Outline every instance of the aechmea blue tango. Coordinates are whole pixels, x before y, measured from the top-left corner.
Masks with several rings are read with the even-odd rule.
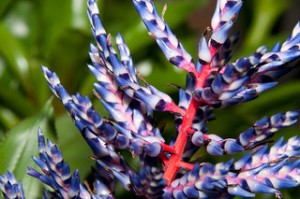
[[[52,92],[60,99],[87,143],[93,152],[95,161],[95,188],[93,192],[87,185],[81,184],[77,170],[71,174],[68,164],[64,162],[60,150],[49,141],[45,143],[44,136],[39,132],[39,142],[40,158],[32,158],[42,171],[41,173],[29,167],[28,174],[39,179],[53,189],[44,192],[44,198],[114,198],[116,181],[120,182],[125,189],[145,198],[232,198],[239,196],[248,198],[254,197],[256,193],[266,193],[273,194],[278,198],[283,197],[279,189],[294,187],[300,185],[300,162],[299,158],[300,138],[294,136],[286,141],[282,138],[270,146],[270,138],[280,130],[296,123],[299,115],[299,110],[287,111],[262,118],[234,138],[222,138],[207,128],[207,123],[214,117],[213,113],[214,109],[227,107],[253,100],[261,93],[277,85],[277,79],[294,68],[300,58],[300,22],[297,23],[289,38],[281,44],[277,43],[270,51],[265,46],[259,47],[252,55],[230,62],[233,47],[238,39],[237,33],[229,37],[229,32],[235,21],[243,4],[243,0],[218,0],[211,22],[211,26],[201,36],[198,47],[198,54],[195,59],[189,54],[157,11],[152,0],[133,0],[133,4],[149,32],[150,36],[155,40],[170,63],[187,72],[186,88],[179,88],[179,101],[175,102],[171,97],[143,80],[137,73],[128,47],[120,33],[116,37],[116,49],[112,43],[113,37],[105,32],[95,0],[88,0],[88,14],[95,43],[90,45],[91,64],[87,66],[96,79],[94,93],[110,115],[110,119],[105,119],[96,111],[88,97],[79,94],[69,95],[54,72],[43,66],[42,71]],[[168,144],[159,129],[154,122],[153,111],[164,111],[174,115],[177,137]],[[191,161],[191,157],[202,147],[212,156],[230,155],[246,151],[249,152],[237,161],[233,159],[215,164]],[[119,151],[129,150],[133,157],[140,160],[139,169],[133,169]],[[1,180],[1,186],[7,187],[8,180]],[[7,188],[1,189],[7,196]]]
[[[18,198],[19,199],[25,199],[22,184],[16,180],[14,175],[10,172],[6,172],[6,174],[0,176],[0,190],[5,198],[12,199]]]

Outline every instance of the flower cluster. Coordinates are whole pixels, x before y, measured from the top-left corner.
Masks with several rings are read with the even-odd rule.
[[[14,198],[23,199],[25,198],[22,185],[20,182],[17,182],[14,176],[11,172],[8,171],[6,174],[0,176],[0,189],[3,194],[5,198]]]
[[[46,67],[42,66],[43,73],[51,90],[61,101],[93,153],[96,165],[94,175],[94,192],[85,184],[81,184],[78,172],[71,173],[68,164],[63,161],[61,150],[49,141],[45,142],[43,134],[39,130],[39,158],[32,158],[41,169],[41,173],[28,167],[28,174],[38,179],[53,189],[44,191],[44,198],[114,198],[116,180],[120,182],[125,189],[145,198],[213,198],[254,197],[256,193],[272,193],[278,198],[282,197],[279,189],[298,186],[300,182],[299,137],[293,137],[284,142],[283,137],[272,146],[268,146],[268,139],[280,130],[297,122],[299,111],[289,111],[262,118],[256,122],[248,129],[242,132],[235,138],[224,138],[210,133],[207,124],[213,117],[213,110],[246,102],[254,99],[261,93],[277,85],[276,80],[294,67],[300,58],[300,22],[298,22],[289,38],[283,44],[277,43],[270,51],[264,45],[247,57],[242,57],[231,63],[231,50],[238,39],[237,35],[227,36],[243,4],[243,0],[218,0],[211,23],[211,27],[204,32],[200,39],[198,49],[198,57],[194,60],[178,40],[164,20],[158,13],[152,0],[132,0],[151,37],[155,40],[169,62],[175,66],[187,72],[186,87],[179,90],[179,101],[175,102],[171,97],[144,81],[137,73],[128,48],[121,34],[116,35],[116,49],[112,43],[112,36],[106,33],[101,21],[95,0],[88,0],[88,14],[95,43],[90,45],[91,64],[87,66],[96,79],[94,94],[110,114],[110,119],[104,119],[96,111],[88,97],[78,94],[70,95],[62,85],[57,75]],[[153,121],[153,111],[164,111],[174,115],[174,121],[177,131],[177,138],[168,144]],[[203,162],[194,163],[190,160],[202,146],[211,155],[217,156],[248,151],[240,160],[231,160],[214,164]],[[12,174],[8,173],[0,179],[0,187],[6,198],[23,198],[22,187],[13,179]],[[119,151],[129,150],[134,158],[139,158],[140,164],[138,169],[133,169]]]

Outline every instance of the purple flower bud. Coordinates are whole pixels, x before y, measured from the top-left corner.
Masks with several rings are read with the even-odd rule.
[[[283,44],[277,43],[269,52],[266,46],[259,47],[251,56],[239,58],[230,64],[232,48],[238,39],[238,35],[229,36],[229,32],[244,2],[240,0],[218,0],[210,28],[201,36],[198,47],[198,59],[196,64],[178,40],[162,17],[158,13],[152,0],[133,0],[134,5],[150,34],[155,40],[170,63],[188,72],[185,88],[180,88],[178,105],[169,96],[146,82],[136,72],[130,52],[121,34],[116,35],[116,49],[112,44],[112,36],[106,33],[101,21],[98,8],[95,0],[88,0],[88,15],[91,25],[91,31],[96,44],[91,44],[89,53],[92,64],[87,66],[96,79],[94,93],[110,114],[110,119],[103,119],[96,111],[88,97],[79,94],[69,95],[60,82],[56,74],[45,67],[41,68],[52,92],[60,99],[87,143],[93,152],[96,161],[94,193],[90,193],[80,182],[78,172],[71,173],[68,164],[64,163],[62,155],[57,146],[49,141],[45,142],[43,135],[39,132],[39,158],[33,158],[34,162],[42,169],[42,174],[30,167],[27,173],[53,188],[54,192],[44,191],[44,198],[50,197],[65,198],[69,197],[84,198],[112,198],[115,191],[115,179],[127,190],[133,192],[138,196],[149,198],[212,198],[255,197],[255,193],[268,193],[280,197],[278,189],[298,186],[300,181],[299,160],[300,139],[296,136],[286,141],[279,139],[272,147],[268,148],[268,139],[280,130],[295,123],[299,115],[299,111],[289,111],[260,119],[236,138],[222,138],[216,134],[210,133],[207,124],[214,116],[212,110],[246,102],[257,98],[259,94],[277,85],[277,79],[292,69],[299,60],[300,36],[300,23],[298,22],[291,35]],[[177,134],[176,140],[172,139],[168,146],[154,122],[153,111],[166,111],[174,115]],[[235,154],[246,150],[250,152],[237,161],[233,159],[215,164],[194,162],[190,157],[199,158],[197,152],[200,147],[204,147],[209,155]],[[140,169],[132,169],[122,155],[122,150],[127,150],[140,161]],[[205,37],[211,29],[211,37],[207,42]],[[137,77],[145,84],[140,84]]]
[[[5,198],[12,199],[25,199],[25,194],[24,196],[23,188],[21,183],[16,181],[15,177],[11,172],[7,171],[6,173],[0,176],[0,190]]]
[[[29,166],[27,174],[28,174],[38,179],[52,188],[56,193],[59,197],[64,198],[72,197],[81,198],[91,198],[90,194],[86,190],[80,183],[79,174],[77,170],[72,174],[70,173],[70,169],[68,164],[64,162],[61,152],[56,145],[52,144],[49,140],[45,143],[45,139],[40,129],[38,133],[39,149],[39,158],[32,157],[36,163],[41,169],[43,173],[40,173]]]
[[[186,51],[182,45],[171,31],[169,27],[158,14],[156,9],[152,1],[148,0],[134,0],[133,2],[136,9],[140,15],[150,34],[156,41],[168,60],[173,64],[178,67],[190,72],[195,72],[195,67],[192,58]]]
[[[207,42],[204,36],[201,36],[199,43],[198,50],[198,57],[200,61],[200,62],[209,63],[210,63],[210,62],[212,58],[212,56]]]

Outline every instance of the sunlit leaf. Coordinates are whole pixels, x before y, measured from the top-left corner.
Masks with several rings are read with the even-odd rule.
[[[22,89],[28,93],[30,93],[30,87],[27,80],[29,67],[28,59],[25,51],[20,43],[16,38],[12,36],[6,26],[2,23],[0,23],[0,36],[1,34],[0,41],[0,55],[2,55],[4,59],[8,63],[7,68],[14,76],[19,82]]]
[[[1,106],[0,107],[0,122],[1,126],[2,126],[6,129],[12,128],[19,120],[19,118],[9,109],[5,107]],[[1,134],[4,132],[0,133]]]
[[[1,85],[2,81],[0,81],[0,97],[2,101],[2,105],[4,105],[8,108],[9,108],[21,117],[27,116],[35,112],[36,110],[34,106],[33,106],[29,100],[25,96],[20,93],[18,89],[14,89],[9,86],[9,85],[2,84]]]
[[[4,173],[8,170],[14,173],[18,181],[22,181],[25,192],[27,198],[38,198],[42,184],[37,180],[31,177],[26,174],[27,169],[27,165],[35,166],[34,162],[31,159],[32,155],[37,156],[38,152],[37,141],[37,134],[38,128],[42,129],[46,137],[54,141],[54,136],[53,129],[51,125],[52,115],[51,101],[48,101],[47,103],[39,113],[32,117],[25,120],[18,125],[9,132],[8,132],[6,138],[5,136],[0,145],[0,173]]]
[[[250,27],[247,35],[248,35],[247,39],[245,43],[245,47],[254,47],[260,44],[266,39],[270,36],[270,33],[275,23],[282,14],[287,8],[290,2],[290,0],[281,1],[273,0],[266,0],[262,1],[258,0],[256,0],[252,3],[254,3],[254,7],[253,11],[255,12],[253,21]]]

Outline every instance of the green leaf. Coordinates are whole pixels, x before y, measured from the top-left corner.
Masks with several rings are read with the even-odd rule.
[[[21,117],[23,117],[31,115],[37,110],[26,97],[27,96],[22,95],[22,94],[17,88],[13,88],[12,86],[4,84],[7,82],[3,82],[1,79],[0,81],[0,98],[3,106],[10,109],[17,115]]]
[[[62,1],[56,0],[45,0],[38,3],[39,11],[38,15],[39,15],[41,20],[39,25],[42,27],[39,33],[41,38],[41,51],[44,53],[42,54],[47,56],[49,52],[53,47],[57,38],[61,32],[63,32],[66,27],[68,27],[71,22],[71,1],[69,0]]]
[[[82,29],[80,30],[85,31],[89,32],[89,22],[87,17],[86,8],[87,10],[86,0],[75,0],[77,1],[72,1],[72,8],[71,25],[74,28]]]
[[[5,136],[0,145],[0,173],[4,173],[8,170],[15,174],[17,180],[22,182],[26,197],[27,198],[38,198],[41,188],[42,184],[38,180],[31,177],[26,174],[27,170],[27,165],[30,164],[33,168],[37,168],[34,163],[31,159],[32,156],[37,156],[38,152],[37,133],[39,127],[43,130],[45,137],[54,140],[54,134],[53,129],[51,124],[52,118],[53,110],[51,106],[51,101],[49,100],[40,112],[34,116],[25,120],[18,125],[13,129],[7,133],[6,138]]]
[[[272,28],[277,21],[280,16],[288,7],[290,0],[281,1],[275,0],[265,0],[263,1],[259,0],[255,0],[254,3],[254,7],[253,9],[254,13],[253,17],[254,15],[253,21],[249,29],[247,39],[246,37],[245,44],[244,48],[250,48],[255,47],[261,44],[262,43],[266,44],[265,40],[269,38]]]
[[[84,81],[86,77],[85,73],[90,73],[86,66],[88,59],[88,54],[83,52],[88,52],[89,48],[88,44],[90,40],[88,37],[81,32],[75,29],[67,29],[64,33],[60,34],[56,41],[54,46],[49,55],[51,61],[49,61],[52,70],[57,71],[57,73],[60,77],[65,87],[70,91],[71,91],[78,87],[82,81]],[[62,59],[60,58],[64,55]],[[73,72],[76,71],[76,73]]]
[[[5,129],[9,129],[11,128],[19,122],[19,118],[9,109],[7,107],[3,106],[0,105],[0,121],[1,127],[2,125]]]
[[[12,1],[8,0],[1,0],[0,5],[0,17],[2,17],[7,11],[10,4],[12,4]]]
[[[29,85],[27,80],[29,69],[29,64],[26,52],[20,42],[13,36],[11,34],[5,24],[1,23],[0,24],[0,36],[1,34],[0,41],[1,45],[0,46],[0,53],[8,64],[7,68],[14,76],[19,82],[22,89],[28,93],[31,93],[30,85]]]

